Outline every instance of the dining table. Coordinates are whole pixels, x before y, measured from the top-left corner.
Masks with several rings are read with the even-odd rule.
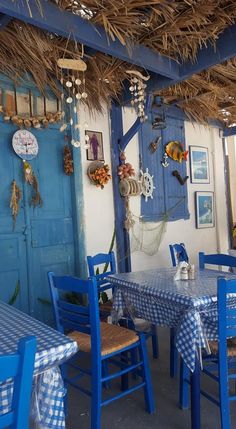
[[[142,319],[156,325],[175,328],[175,345],[183,360],[189,369],[191,374],[191,429],[200,429],[201,425],[199,412],[200,404],[200,375],[202,348],[210,353],[208,340],[217,340],[218,336],[217,318],[217,280],[219,276],[227,278],[235,278],[235,273],[206,269],[195,269],[195,279],[187,280],[175,280],[176,268],[159,268],[134,272],[114,274],[107,277],[113,288],[113,307],[112,314],[113,320],[118,321],[125,314],[132,318],[134,325]],[[231,296],[231,305],[236,307],[236,298]]]
[[[65,428],[64,398],[66,391],[59,366],[65,362],[75,354],[78,350],[77,343],[49,326],[31,317],[27,314],[8,304],[0,301],[0,355],[14,353],[16,352],[19,339],[28,336],[35,336],[37,340],[37,348],[35,358],[35,362],[31,402],[31,409],[30,413],[31,427],[39,429],[61,429]],[[10,411],[13,388],[13,383],[9,380],[0,383],[0,415]]]

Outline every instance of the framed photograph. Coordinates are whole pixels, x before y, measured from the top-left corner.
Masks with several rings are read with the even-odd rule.
[[[102,133],[102,132],[86,130],[84,134],[90,138],[85,142],[90,146],[86,149],[87,155],[87,160],[92,160],[90,161],[99,160],[104,160],[103,144]]]
[[[205,228],[214,227],[215,221],[214,199],[214,193],[212,192],[195,192],[195,200],[196,208],[195,206],[196,214],[196,228]]]
[[[190,152],[190,167],[191,179],[191,183],[210,183],[209,166],[208,153],[208,149],[205,147],[194,146],[190,146],[189,148]]]

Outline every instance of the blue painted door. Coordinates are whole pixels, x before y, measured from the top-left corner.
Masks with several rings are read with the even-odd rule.
[[[17,285],[19,285],[19,292],[15,301],[14,305],[46,323],[51,323],[52,319],[51,307],[48,303],[49,299],[49,293],[47,279],[47,271],[52,270],[58,273],[74,274],[75,270],[74,251],[74,242],[72,204],[71,178],[63,173],[63,147],[65,143],[63,134],[55,128],[40,130],[31,130],[38,140],[39,148],[38,156],[30,162],[38,180],[40,193],[43,200],[43,206],[33,209],[29,204],[32,192],[31,186],[24,182],[23,175],[22,160],[15,155],[11,145],[12,136],[17,128],[11,124],[4,123],[1,118],[0,127],[0,252],[0,299],[8,302],[14,295]],[[24,194],[20,204],[20,209],[16,222],[15,230],[12,232],[12,221],[10,205],[10,193],[11,183],[14,178]]]

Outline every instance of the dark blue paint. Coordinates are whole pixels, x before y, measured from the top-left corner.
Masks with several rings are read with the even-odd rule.
[[[113,187],[113,192],[115,212],[115,229],[116,233],[117,253],[117,259],[119,272],[127,272],[131,271],[130,247],[129,236],[128,232],[124,229],[124,221],[126,216],[125,203],[125,199],[120,196],[119,187],[119,180],[118,176],[117,171],[120,161],[119,157],[120,155],[120,149],[119,145],[120,141],[123,136],[123,132],[122,109],[120,105],[113,101],[110,114],[111,116],[111,163],[112,167]]]
[[[84,388],[74,381],[78,381],[75,375],[73,378],[66,378],[66,382],[76,387],[81,391],[91,396],[91,429],[101,429],[101,408],[113,401],[127,395],[140,388],[144,389],[146,408],[149,413],[153,413],[155,408],[146,346],[145,335],[141,333],[137,339],[137,341],[129,346],[122,346],[122,342],[120,343],[121,349],[108,354],[102,355],[98,299],[96,278],[92,277],[86,281],[68,276],[59,277],[50,272],[48,275],[52,301],[57,329],[61,332],[69,330],[85,333],[90,336],[91,346],[91,352],[89,353],[91,360],[91,368],[84,370],[84,368],[78,366],[78,360],[82,351],[80,351],[76,357],[76,362],[73,367],[79,369],[79,378],[88,375],[91,377],[91,392]],[[136,370],[140,369],[141,382],[132,387],[105,400],[102,397],[102,388],[104,384],[117,377],[128,377],[128,373]],[[73,304],[68,304],[65,299],[59,298],[59,290],[66,292],[75,292],[85,295],[88,305],[83,307]],[[126,360],[125,367],[118,360],[113,359],[118,356],[119,360],[122,353],[131,352],[135,349],[139,351],[136,365]],[[117,362],[117,366],[122,368],[110,374],[102,375],[102,366],[103,362],[108,362],[111,358]]]
[[[236,126],[232,126],[234,127],[231,127],[223,129],[223,137],[228,137],[234,135],[236,135]]]
[[[0,0],[0,12],[41,28],[48,31],[68,38],[68,37],[94,49],[121,59],[132,64],[136,64],[143,68],[168,77],[174,79],[178,78],[179,74],[179,67],[178,63],[171,59],[161,55],[142,45],[133,45],[131,51],[124,47],[116,37],[114,41],[109,39],[103,27],[96,26],[88,21],[75,14],[61,10],[55,5],[44,0],[41,1],[43,14],[41,14],[35,2],[30,2],[32,17],[29,13],[29,8],[26,3],[10,2],[7,0]]]
[[[12,19],[10,16],[2,14],[0,14],[0,31],[2,30],[9,24]]]
[[[13,429],[28,429],[29,425],[29,418],[31,394],[36,348],[36,338],[32,336],[33,337],[24,337],[19,341],[17,351],[15,354],[5,355],[0,355],[0,383],[4,382],[8,379],[14,379],[13,398],[11,410],[0,417],[0,427],[3,428],[10,427]]]
[[[204,252],[199,252],[199,266],[200,270],[205,268],[205,264],[221,266],[234,267],[236,267],[236,257],[226,254],[210,254],[206,255]]]
[[[186,261],[184,262],[189,262],[189,258],[185,247],[184,243],[179,243],[181,244],[177,244],[169,245],[169,246],[171,257],[173,267],[177,266],[179,262]]]
[[[147,203],[142,196],[141,205],[141,213],[145,221],[155,221],[162,220],[164,215],[168,214],[168,220],[189,219],[187,192],[187,184],[181,186],[177,180],[172,174],[173,170],[177,170],[183,178],[186,176],[186,162],[179,163],[169,158],[169,166],[165,169],[161,164],[162,158],[165,151],[165,147],[168,142],[174,140],[179,140],[185,147],[184,121],[181,119],[176,119],[168,117],[166,120],[167,128],[162,130],[152,130],[152,120],[156,113],[149,112],[149,117],[148,121],[144,123],[139,134],[140,151],[142,162],[142,169],[148,168],[150,174],[154,176],[154,183],[155,189],[153,193],[153,199],[149,198]],[[148,148],[151,142],[156,140],[160,135],[162,139],[156,151],[153,155]]]

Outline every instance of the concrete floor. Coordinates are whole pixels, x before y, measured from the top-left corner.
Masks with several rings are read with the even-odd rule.
[[[149,352],[156,411],[154,415],[150,415],[145,412],[143,393],[142,389],[103,408],[102,412],[101,429],[191,429],[190,410],[180,410],[178,407],[178,380],[169,378],[169,330],[164,328],[159,328],[158,330],[160,353],[158,360],[152,360],[151,348],[149,343]],[[67,424],[67,429],[90,429],[90,401],[88,397],[72,387],[69,387],[69,406]],[[209,402],[204,398],[201,399],[201,408],[202,422],[201,429],[220,429],[220,416],[218,407]],[[236,403],[233,403],[232,410],[232,424],[231,429],[236,429]],[[209,388],[213,391],[217,392],[216,386],[210,382]],[[114,388],[119,389],[118,381]]]

